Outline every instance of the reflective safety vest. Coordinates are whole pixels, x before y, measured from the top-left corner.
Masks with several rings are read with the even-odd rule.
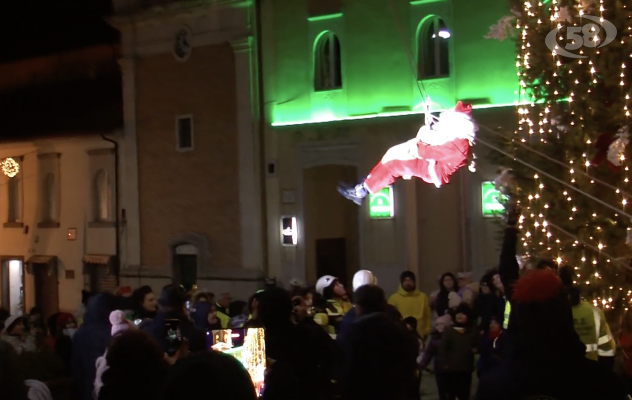
[[[594,307],[595,314],[595,318],[597,322],[598,349],[597,349],[599,357],[614,357],[616,349],[616,343],[612,335],[606,320],[605,315],[600,308]]]
[[[598,356],[614,356],[614,342],[608,326],[602,311],[585,301],[581,301],[580,303],[572,308],[573,322],[574,328],[580,339],[586,346],[586,357],[592,360],[598,360]]]
[[[505,304],[504,314],[503,329],[507,329],[509,324],[509,320],[511,312],[511,304],[509,300],[507,300]]]

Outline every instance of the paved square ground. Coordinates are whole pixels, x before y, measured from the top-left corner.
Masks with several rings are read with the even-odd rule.
[[[422,377],[421,390],[421,400],[439,400],[438,394],[436,386],[435,379],[434,375],[424,372]],[[477,379],[476,374],[473,374],[472,391],[472,398],[473,400],[476,389],[477,383]]]

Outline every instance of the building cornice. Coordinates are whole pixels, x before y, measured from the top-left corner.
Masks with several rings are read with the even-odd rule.
[[[129,26],[134,25],[158,24],[166,20],[176,17],[187,16],[197,16],[206,15],[218,9],[243,8],[251,7],[253,0],[214,0],[212,1],[206,0],[196,1],[185,1],[175,2],[148,7],[139,8],[119,13],[105,19],[109,24],[118,29],[122,29]]]

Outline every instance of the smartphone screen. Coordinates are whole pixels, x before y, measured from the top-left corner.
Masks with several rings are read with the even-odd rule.
[[[191,311],[190,306],[190,301],[186,301],[186,309],[189,311]]]
[[[263,393],[264,377],[266,366],[265,339],[264,328],[250,328],[248,329],[231,329],[215,330],[211,331],[209,335],[211,339],[210,348],[230,355],[234,357],[241,362],[250,375],[258,397]]]
[[[167,319],[164,323],[165,353],[169,356],[173,356],[177,352],[180,347],[182,342],[182,338],[180,330],[180,320],[176,319]]]

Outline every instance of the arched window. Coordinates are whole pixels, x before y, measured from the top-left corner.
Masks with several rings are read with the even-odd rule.
[[[109,221],[111,214],[111,188],[108,174],[103,170],[99,170],[95,176],[94,183],[94,198],[95,202],[94,204],[96,221],[101,222]]]
[[[43,191],[43,222],[56,222],[58,217],[57,214],[57,186],[55,176],[53,173],[50,173],[45,176]]]
[[[451,34],[443,20],[438,17],[433,17],[423,23],[418,32],[418,47],[417,51],[418,61],[418,75],[420,79],[444,78],[450,76],[449,53],[449,41]]]
[[[319,36],[315,43],[314,54],[314,86],[317,91],[338,89],[342,88],[341,63],[341,49],[339,40],[333,32],[325,32]]]
[[[21,219],[21,211],[20,184],[18,175],[7,179],[7,196],[8,194],[7,203],[8,209],[7,222],[19,222]]]

